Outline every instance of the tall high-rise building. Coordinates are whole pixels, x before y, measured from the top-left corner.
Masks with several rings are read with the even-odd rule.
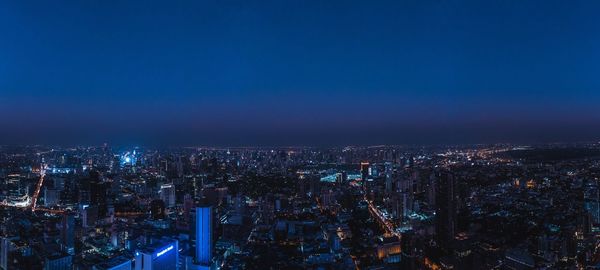
[[[361,162],[360,166],[361,178],[363,186],[363,190],[364,188],[365,190],[368,188],[367,185],[368,179],[370,175],[370,164],[367,162]]]
[[[81,211],[82,225],[85,228],[87,228],[95,226],[96,222],[98,219],[98,207],[96,206],[84,206]]]
[[[195,263],[202,266],[210,266],[212,262],[212,242],[213,220],[212,206],[202,206],[196,208],[196,222],[195,226],[196,230],[196,238],[195,259]]]
[[[365,181],[369,176],[369,169],[370,164],[367,162],[361,162],[360,167],[361,176],[363,181]]]
[[[61,246],[63,250],[70,255],[74,255],[75,251],[74,247],[75,231],[75,219],[73,213],[66,213],[62,215],[61,228]]]
[[[437,240],[442,249],[448,251],[450,248],[455,234],[456,218],[456,209],[455,186],[455,179],[452,173],[443,171],[436,174],[437,183],[436,196],[436,234]]]
[[[164,202],[167,208],[168,207],[174,207],[176,203],[175,186],[172,184],[165,184],[161,186],[160,192],[160,196],[161,198]]]
[[[385,190],[387,194],[391,194],[393,190],[393,164],[389,162],[386,162],[385,165]]]
[[[90,204],[95,205],[102,205],[106,204],[106,187],[102,180],[101,181],[99,173],[95,171],[91,171],[90,174]]]

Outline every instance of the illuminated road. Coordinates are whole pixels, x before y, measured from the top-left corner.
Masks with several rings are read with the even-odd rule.
[[[402,235],[396,231],[396,229],[392,223],[384,217],[380,210],[371,202],[371,201],[367,200],[369,208],[369,212],[379,221],[379,224],[383,225],[384,228],[387,234],[390,234],[398,237],[399,239]]]
[[[36,209],[37,200],[39,196],[40,191],[44,181],[45,175],[45,170],[46,169],[42,168],[40,170],[40,178],[37,184],[36,189],[34,192],[31,203],[31,207],[32,211],[35,211]]]

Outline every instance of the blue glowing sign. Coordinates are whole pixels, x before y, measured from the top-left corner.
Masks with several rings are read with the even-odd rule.
[[[160,251],[156,254],[156,257],[158,257],[163,255],[174,248],[174,247],[175,246],[171,245],[166,248]]]

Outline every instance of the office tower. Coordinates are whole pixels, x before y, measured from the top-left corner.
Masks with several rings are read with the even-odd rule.
[[[46,207],[50,207],[57,204],[59,202],[60,196],[60,190],[55,189],[53,188],[49,188],[45,187],[44,190],[44,204]]]
[[[161,199],[164,201],[166,207],[174,207],[176,203],[175,190],[175,186],[172,184],[163,184],[165,185],[161,185],[160,194]]]
[[[387,194],[391,194],[393,190],[393,164],[389,162],[386,162],[385,165],[385,190]]]
[[[367,190],[367,184],[370,173],[370,164],[367,162],[361,162],[360,166],[361,178],[363,186],[363,189]]]
[[[98,219],[98,207],[96,206],[84,206],[82,212],[82,226],[85,228],[91,227],[95,226],[96,222]]]
[[[183,219],[180,225],[185,229],[187,230],[191,229],[190,223],[191,225],[192,223],[191,216],[192,216],[190,212],[195,209],[194,208],[194,201],[191,195],[190,194],[186,194],[185,196],[184,194],[183,211]]]
[[[427,187],[427,202],[430,206],[434,207],[436,203],[436,199],[437,181],[436,174],[432,173],[429,178],[429,181]]]
[[[436,175],[437,180],[436,201],[436,239],[444,251],[449,251],[455,234],[456,213],[455,182],[454,175],[449,172],[438,172]]]
[[[75,252],[74,248],[75,228],[75,219],[73,213],[66,213],[62,215],[61,228],[61,246],[63,251],[73,256]]]
[[[196,240],[195,259],[195,263],[202,266],[210,266],[212,262],[212,235],[213,225],[212,208],[213,207],[209,206],[196,207],[196,222],[195,226],[196,230]]]
[[[369,168],[370,164],[367,162],[361,162],[360,167],[361,176],[363,181],[367,181],[366,180],[369,176]]]
[[[179,259],[178,249],[179,251],[178,240],[163,240],[145,247],[140,250],[136,250],[135,255],[135,270],[149,270],[178,269]]]
[[[586,211],[590,214],[591,218],[591,222],[595,224],[600,223],[600,189],[599,189],[596,181],[589,181],[584,187],[584,207]]]
[[[95,205],[102,205],[106,204],[106,187],[105,185],[100,178],[100,177],[99,173],[95,171],[91,171],[90,174],[90,182],[89,180],[90,186],[90,204]]]

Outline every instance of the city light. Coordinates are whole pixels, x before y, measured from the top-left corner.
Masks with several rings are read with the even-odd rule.
[[[174,248],[173,245],[171,245],[166,248],[160,251],[156,254],[156,257],[162,256],[163,255]]]

